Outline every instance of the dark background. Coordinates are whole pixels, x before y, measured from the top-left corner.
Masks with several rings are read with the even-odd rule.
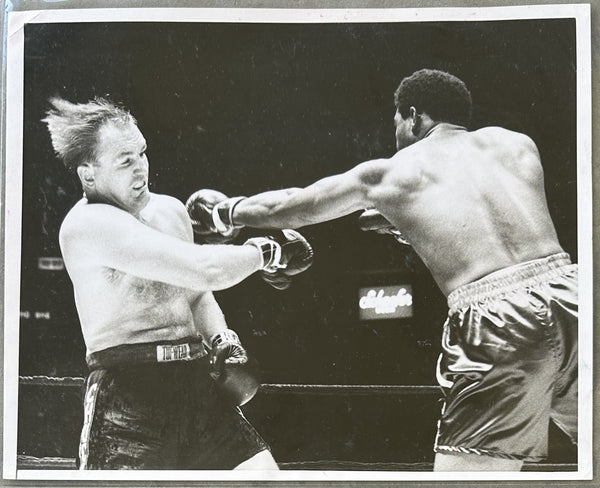
[[[291,186],[304,186],[321,177],[347,170],[362,160],[394,154],[393,93],[402,78],[423,67],[445,68],[463,79],[471,89],[475,106],[472,128],[495,124],[530,135],[541,150],[550,209],[563,247],[576,259],[577,234],[576,203],[575,21],[564,19],[526,21],[315,25],[134,23],[29,24],[25,29],[23,241],[21,302],[20,375],[83,376],[85,351],[74,306],[71,285],[66,272],[38,270],[38,257],[59,257],[58,230],[64,215],[82,194],[76,175],[69,175],[54,155],[43,119],[49,97],[56,94],[77,103],[104,94],[130,108],[148,142],[152,190],[185,200],[196,188],[216,188],[232,196]],[[262,364],[264,383],[434,385],[441,327],[446,311],[444,299],[416,254],[388,237],[360,232],[354,215],[302,230],[316,250],[316,263],[285,292],[274,291],[255,276],[217,296],[230,325]],[[429,462],[433,457],[431,449],[440,406],[436,395],[369,397],[259,394],[245,410],[272,446],[278,462],[325,460],[375,462]],[[19,454],[74,456],[80,424],[78,390],[22,386],[20,403]],[[408,283],[414,287],[414,315],[413,319],[359,322],[356,292],[360,286]],[[553,438],[551,460],[572,461],[573,452],[558,434]]]

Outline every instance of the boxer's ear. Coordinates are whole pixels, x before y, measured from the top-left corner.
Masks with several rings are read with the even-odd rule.
[[[87,188],[92,188],[94,185],[94,170],[93,166],[89,163],[85,163],[77,167],[77,172],[80,179],[85,190]]]
[[[418,113],[416,108],[412,105],[409,109],[409,117],[411,120],[411,132],[417,137],[421,128],[421,117]]]

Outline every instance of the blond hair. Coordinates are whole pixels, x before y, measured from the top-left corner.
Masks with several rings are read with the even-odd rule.
[[[110,121],[125,124],[130,123],[137,124],[135,118],[125,109],[104,98],[97,97],[87,103],[75,104],[58,97],[48,100],[52,108],[46,112],[46,117],[41,121],[46,123],[49,131],[53,148],[57,155],[69,170],[75,170],[78,166],[94,160],[96,156],[96,147],[98,131],[106,123]]]

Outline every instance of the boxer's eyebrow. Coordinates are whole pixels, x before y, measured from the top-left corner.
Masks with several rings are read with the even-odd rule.
[[[144,141],[139,151],[137,150],[130,149],[128,150],[124,150],[117,154],[117,159],[127,157],[131,155],[145,152],[147,149],[147,143]]]

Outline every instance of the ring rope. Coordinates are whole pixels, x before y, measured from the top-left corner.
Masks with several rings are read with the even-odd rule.
[[[428,385],[357,385],[335,384],[301,384],[279,383],[266,383],[261,385],[260,393],[281,393],[296,394],[331,395],[343,394],[350,395],[389,394],[391,395],[398,394],[413,394],[417,395],[428,394],[433,394],[438,395],[442,393],[438,386]],[[83,387],[85,383],[85,378],[81,377],[57,377],[42,375],[34,375],[30,376],[19,376],[20,385],[33,386],[50,386]]]
[[[331,395],[345,394],[350,395],[393,394],[414,394],[418,395],[425,394],[433,394],[438,395],[442,393],[438,386],[426,385],[366,385],[326,384],[262,384],[260,391],[266,393],[281,393],[304,394]]]
[[[34,375],[30,376],[19,376],[19,381],[20,385],[33,386],[73,386],[80,387],[85,384],[85,378],[81,377],[57,377],[41,375]]]

